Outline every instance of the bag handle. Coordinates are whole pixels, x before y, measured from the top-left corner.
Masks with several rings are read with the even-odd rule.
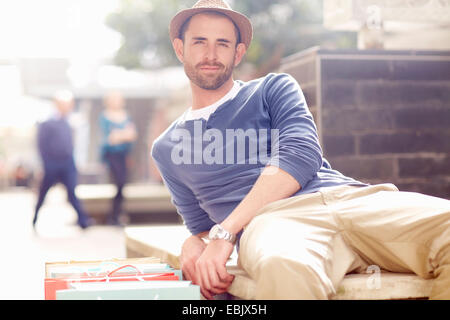
[[[132,268],[136,270],[137,271],[135,275],[136,279],[140,281],[147,281],[141,276],[144,276],[146,274],[143,272],[135,266],[131,265],[124,265],[122,266],[117,268],[106,275],[104,279],[105,279],[107,283],[113,275],[115,273],[122,269],[128,268]],[[147,276],[149,277],[157,277],[158,275],[159,274],[156,274],[152,275]]]
[[[108,276],[106,277],[110,277],[115,273],[122,269],[128,268],[132,268],[136,270],[136,275],[138,274],[142,274],[144,273],[135,266],[131,265],[124,265],[115,269],[106,275]]]

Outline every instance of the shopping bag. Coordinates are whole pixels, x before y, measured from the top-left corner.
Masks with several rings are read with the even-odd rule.
[[[141,282],[162,280],[169,281],[177,281],[181,279],[173,272],[143,273],[133,265],[124,265],[103,276],[87,276],[79,275],[73,278],[45,278],[44,282],[45,294],[45,300],[55,300],[57,291],[69,288],[69,284],[74,283],[105,282],[106,283],[120,281],[124,282],[143,281]],[[127,268],[134,268],[137,272],[134,274],[120,274],[119,271]]]
[[[56,292],[56,299],[59,300],[200,300],[200,286],[194,285],[189,281],[136,281],[134,282],[113,282],[107,283],[103,282],[77,283],[71,283],[68,289],[60,290]]]
[[[156,267],[169,266],[166,264],[161,264],[160,258],[148,257],[142,258],[115,258],[100,260],[76,261],[46,262],[45,267],[45,278],[64,278],[73,277],[79,275],[89,276],[96,275],[101,275],[106,274],[119,267],[125,265],[132,265],[140,268],[140,266],[145,265],[150,268],[153,264]],[[99,271],[104,271],[103,274]]]

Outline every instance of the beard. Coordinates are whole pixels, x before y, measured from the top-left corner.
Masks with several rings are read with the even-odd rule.
[[[201,88],[207,90],[215,90],[219,88],[231,77],[233,70],[234,62],[234,58],[230,65],[226,66],[218,62],[203,62],[198,64],[194,66],[186,61],[184,67],[185,72],[188,78],[194,83]],[[216,73],[208,75],[202,74],[200,68],[204,66],[209,66],[218,67],[219,69]]]

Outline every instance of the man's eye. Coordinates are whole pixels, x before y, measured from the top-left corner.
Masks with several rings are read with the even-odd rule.
[[[228,44],[226,43],[219,43],[219,46],[222,46],[228,48]]]

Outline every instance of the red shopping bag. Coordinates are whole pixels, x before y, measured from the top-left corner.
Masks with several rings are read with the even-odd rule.
[[[125,281],[151,281],[166,280],[176,281],[180,280],[179,277],[172,272],[162,273],[144,273],[140,272],[137,268],[131,265],[124,265],[112,271],[105,276],[89,277],[85,276],[81,276],[77,278],[47,278],[44,280],[45,296],[45,300],[56,300],[56,291],[61,290],[68,289],[70,283],[79,282],[102,282]],[[118,271],[127,267],[131,267],[139,271],[133,275],[114,274]]]

